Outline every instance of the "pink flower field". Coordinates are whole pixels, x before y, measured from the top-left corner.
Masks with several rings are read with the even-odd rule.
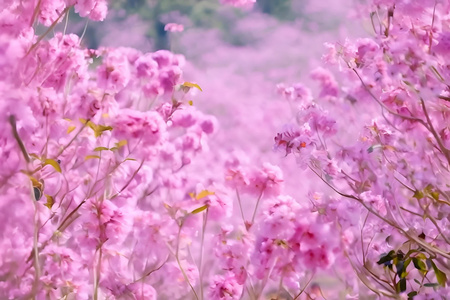
[[[333,299],[450,299],[450,44],[450,2],[446,0],[337,0],[2,0],[0,10],[0,299],[48,300],[103,299],[218,299],[286,300]]]

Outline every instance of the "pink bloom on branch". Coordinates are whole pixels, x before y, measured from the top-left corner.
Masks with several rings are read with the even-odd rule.
[[[326,269],[331,266],[334,260],[334,257],[332,253],[325,248],[325,246],[321,246],[316,248],[312,248],[306,251],[303,255],[303,259],[305,266],[309,269],[313,269],[313,270],[317,268],[322,269]]]
[[[281,195],[276,198],[267,202],[265,206],[260,224],[260,228],[261,234],[270,239],[287,240],[295,233],[295,221],[300,213],[301,207],[291,196]]]
[[[250,8],[256,3],[256,0],[220,0],[221,3],[224,4],[230,5],[235,7],[239,7]]]
[[[331,98],[337,97],[339,93],[339,89],[338,84],[335,79],[332,73],[324,68],[319,67],[317,68],[311,72],[311,78],[319,82],[321,88],[320,97],[333,97]]]
[[[225,276],[216,276],[214,277],[209,289],[209,295],[211,299],[240,299],[241,294],[242,290],[242,285],[238,284],[238,283],[235,277],[232,273],[229,273]]]
[[[372,191],[368,191],[361,194],[360,196],[363,201],[368,204],[376,211],[381,215],[384,216],[387,214],[386,200],[380,195],[373,194]]]
[[[282,132],[277,134],[277,135],[274,139],[275,143],[274,147],[275,149],[284,151],[286,155],[293,153],[301,153],[310,152],[309,147],[312,143],[312,132],[309,124],[305,123],[300,127],[294,124],[289,124],[285,125]]]
[[[106,92],[111,93],[116,93],[120,91],[126,87],[131,78],[130,67],[127,60],[126,53],[127,48],[121,48],[117,49],[105,49],[106,54],[104,58],[103,64],[97,69],[98,75],[98,81],[99,87],[103,88]]]
[[[169,23],[165,25],[164,30],[170,32],[183,32],[184,30],[184,26],[181,24],[173,23]]]
[[[134,63],[137,72],[137,76],[140,78],[153,78],[158,72],[158,65],[157,61],[153,59],[152,54],[148,53],[144,55],[139,57]]]
[[[92,20],[97,21],[102,21],[106,18],[107,10],[107,4],[106,0],[76,0],[74,8],[75,8],[75,12],[79,13],[81,17],[88,17]]]
[[[278,196],[281,192],[283,185],[284,180],[282,171],[278,166],[272,165],[269,163],[264,163],[263,167],[260,169],[251,173],[249,186],[246,187],[245,191],[256,196],[263,192],[266,197],[274,196]]]
[[[201,121],[200,126],[203,132],[207,134],[212,134],[216,132],[217,131],[218,123],[217,119],[214,117],[206,117]]]
[[[66,5],[64,0],[47,0],[45,1],[41,1],[40,11],[39,16],[39,22],[46,26],[49,26],[58,19],[60,15],[63,11],[65,9]],[[58,20],[60,21],[63,19],[61,18]]]
[[[310,89],[306,87],[302,84],[295,84],[295,85],[291,87],[287,87],[282,83],[281,83],[276,86],[277,88],[277,92],[282,95],[289,100],[293,100],[298,101],[302,103],[308,103],[312,101],[313,97]]]
[[[438,43],[433,49],[437,54],[441,55],[445,58],[450,58],[450,32],[443,32],[439,35],[438,39]]]
[[[123,109],[122,111],[115,120],[113,128],[113,135],[119,139],[132,140],[138,141],[142,140],[143,145],[149,146],[154,145],[161,141],[164,137],[166,132],[166,125],[161,117],[158,113],[153,111],[143,112],[136,111],[129,109]]]
[[[284,181],[282,172],[280,168],[269,163],[264,163],[263,167],[258,169],[252,168],[244,168],[240,167],[236,168],[229,168],[226,172],[225,177],[230,187],[237,189],[241,192],[260,197],[263,195],[268,197],[273,196],[278,196],[282,190]]]

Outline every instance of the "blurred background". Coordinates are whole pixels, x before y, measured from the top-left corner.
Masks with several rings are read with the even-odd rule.
[[[365,25],[355,18],[362,0],[319,1],[311,0],[260,0],[251,8],[238,8],[221,4],[219,0],[112,0],[106,22],[87,22],[74,13],[70,13],[68,30],[83,36],[83,41],[89,48],[108,47],[134,47],[146,53],[164,49],[185,55],[184,80],[199,83],[203,91],[193,95],[194,105],[202,111],[213,115],[218,119],[220,129],[210,143],[210,155],[217,155],[216,160],[222,162],[229,158],[222,156],[235,154],[240,160],[246,156],[251,164],[268,162],[281,167],[285,175],[287,193],[302,198],[309,187],[307,180],[302,180],[294,158],[273,152],[274,137],[283,125],[295,119],[296,108],[276,93],[276,84],[283,83],[291,85],[301,81],[313,90],[316,85],[309,77],[310,71],[321,65],[321,57],[325,51],[324,42],[344,42],[344,38],[365,35]],[[167,23],[175,23],[184,25],[184,32],[168,32],[163,29]],[[221,173],[223,169],[217,168],[217,172]]]

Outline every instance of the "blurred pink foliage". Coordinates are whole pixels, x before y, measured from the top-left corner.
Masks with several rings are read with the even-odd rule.
[[[180,32],[184,31],[184,26],[181,24],[171,23],[169,23],[165,25],[164,29],[165,31],[174,32]]]
[[[256,2],[256,0],[221,0],[219,1],[223,4],[230,5],[237,7],[242,7],[251,8]]]

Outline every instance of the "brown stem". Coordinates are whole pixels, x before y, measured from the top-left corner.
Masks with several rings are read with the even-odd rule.
[[[87,125],[89,123],[90,119],[88,119],[83,125],[81,128],[76,134],[69,142],[69,143],[62,148],[58,153],[56,156],[57,157],[59,157],[73,142],[79,135]]]
[[[50,26],[37,40],[30,48],[28,51],[25,56],[29,55],[31,52],[31,51],[35,49],[38,45],[45,37],[48,33],[52,31],[61,18],[61,17],[65,15],[70,8],[71,7],[66,7],[59,15],[58,17]]]
[[[433,126],[426,107],[424,102],[423,98],[420,98],[421,105],[428,124],[429,130],[432,134],[433,136],[436,140],[438,144],[440,149],[443,153],[447,160],[450,166],[450,150],[445,147],[442,142],[439,136]]]
[[[319,178],[333,190],[338,194],[343,197],[355,200],[365,207],[367,210],[383,221],[387,224],[395,228],[403,235],[409,239],[415,242],[431,253],[440,255],[450,260],[450,254],[441,249],[431,245],[423,240],[417,236],[409,232],[409,230],[405,230],[398,226],[398,225],[382,216],[377,212],[375,211],[363,201],[359,198],[355,196],[343,193],[338,190],[330,184],[321,176],[310,166],[308,166]]]
[[[16,118],[14,115],[10,115],[9,119],[10,125],[11,123],[13,135],[17,142],[26,161],[28,163],[30,162],[30,158],[26,149],[18,133],[16,123]]]

